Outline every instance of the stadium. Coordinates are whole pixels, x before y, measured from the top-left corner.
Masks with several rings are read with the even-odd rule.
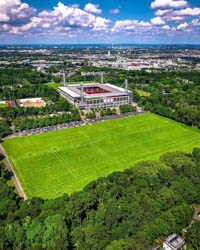
[[[65,98],[71,103],[75,105],[76,107],[81,108],[87,109],[94,108],[105,108],[118,107],[122,105],[131,105],[132,103],[132,92],[128,90],[128,81],[126,81],[125,84],[125,88],[123,88],[110,84],[98,83],[82,84],[64,85],[64,87],[59,87],[59,91],[61,96]]]

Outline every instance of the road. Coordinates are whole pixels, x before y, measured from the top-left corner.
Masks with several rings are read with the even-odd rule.
[[[9,171],[11,171],[13,174],[12,179],[14,183],[18,193],[20,197],[21,197],[25,200],[27,200],[26,194],[25,194],[17,177],[14,171],[5,151],[2,146],[1,144],[0,146],[0,152],[3,156],[4,154],[5,159],[4,157],[4,161]]]

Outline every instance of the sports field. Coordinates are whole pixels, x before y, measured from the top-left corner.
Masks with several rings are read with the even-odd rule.
[[[151,95],[151,93],[149,92],[137,89],[138,90],[136,90],[139,95],[142,96],[146,97]]]
[[[190,152],[194,146],[200,146],[200,132],[199,130],[153,114],[147,114],[99,123],[92,125],[46,133],[39,135],[10,139],[2,143],[15,170],[27,197],[40,196],[44,198],[53,198],[61,195],[65,192],[70,193],[82,189],[85,185],[101,176],[106,176],[114,171],[119,171],[131,167],[136,161],[154,159],[158,159],[160,154],[170,151],[181,150]]]
[[[46,85],[55,89],[58,89],[59,87],[63,87],[63,83],[47,83]],[[75,84],[79,84],[82,82],[67,82],[66,84],[70,85]],[[96,81],[84,81],[81,83],[86,84],[93,83]]]

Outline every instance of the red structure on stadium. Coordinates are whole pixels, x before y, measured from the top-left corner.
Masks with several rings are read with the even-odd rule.
[[[102,88],[98,87],[85,87],[83,91],[85,91],[83,92],[90,95],[97,94],[109,93],[110,92]]]

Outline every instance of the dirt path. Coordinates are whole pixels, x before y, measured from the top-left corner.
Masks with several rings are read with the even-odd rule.
[[[12,179],[18,192],[19,196],[23,198],[25,200],[27,200],[27,198],[25,194],[17,177],[13,169],[11,164],[3,147],[2,146],[1,144],[0,147],[0,153],[5,157],[4,161],[9,171],[11,171],[13,174]]]

